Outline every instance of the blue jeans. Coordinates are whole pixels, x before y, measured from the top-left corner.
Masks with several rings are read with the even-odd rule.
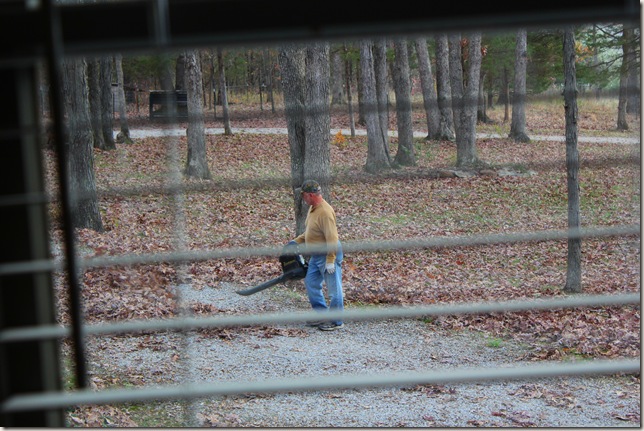
[[[342,266],[343,254],[340,242],[338,242],[338,246],[335,263],[335,272],[332,274],[327,273],[325,269],[326,263],[326,255],[312,255],[309,260],[308,265],[308,270],[305,279],[305,283],[306,289],[312,308],[317,311],[328,311],[326,310],[341,311],[344,309],[342,285]],[[323,291],[323,281],[326,285],[329,298],[329,303],[328,307]],[[335,320],[336,325],[342,324],[342,320]]]

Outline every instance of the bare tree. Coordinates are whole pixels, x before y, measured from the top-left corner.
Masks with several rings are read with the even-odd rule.
[[[101,102],[100,64],[98,58],[86,59],[87,63],[86,63],[88,90],[89,111],[91,124],[91,130],[93,134],[94,148],[106,149],[106,145],[103,133]]]
[[[278,59],[280,67],[282,85],[284,94],[285,112],[288,134],[291,164],[291,183],[294,199],[294,207],[297,235],[304,231],[305,225],[306,212],[300,195],[294,191],[304,182],[304,157],[306,133],[305,128],[305,106],[304,93],[306,66],[306,47],[297,45],[286,45],[281,48],[278,55]]]
[[[631,24],[626,24],[624,30],[628,44],[627,52],[628,74],[628,90],[627,113],[636,115],[640,115],[641,109],[640,66],[639,58],[640,54],[639,48],[640,46],[640,38],[635,27]]]
[[[360,46],[360,64],[362,87],[362,97],[364,105],[364,115],[366,124],[368,144],[367,159],[365,166],[366,172],[377,173],[384,169],[390,169],[391,165],[388,152],[382,131],[378,109],[378,103],[376,91],[376,80],[374,68],[374,62],[372,50],[373,44],[370,40],[364,40]]]
[[[308,111],[305,119],[306,129],[306,139],[304,169],[305,178],[315,179],[321,184],[325,194],[325,198],[329,198],[330,164],[330,109],[329,105],[330,87],[330,51],[329,42],[308,45],[306,59],[305,92],[305,105]]]
[[[331,105],[341,105],[345,103],[345,91],[343,87],[344,81],[344,63],[341,54],[342,48],[339,44],[331,52],[332,71],[331,75],[332,97]]]
[[[415,40],[415,47],[418,59],[418,66],[423,96],[424,108],[426,116],[428,133],[426,139],[429,140],[438,140],[442,138],[441,131],[439,127],[440,123],[440,114],[438,108],[437,96],[427,46],[427,42],[424,37],[420,37]]]
[[[456,165],[460,167],[474,166],[479,163],[476,147],[476,128],[478,97],[481,61],[481,33],[474,33],[467,39],[462,40],[460,34],[453,34],[449,36],[450,79],[452,94],[452,105],[456,135],[457,153],[457,160]],[[467,70],[463,71],[461,41],[464,41],[468,47],[467,56]]]
[[[528,143],[530,139],[526,132],[526,114],[525,110],[527,93],[526,86],[527,56],[527,33],[526,29],[518,29],[516,37],[515,62],[515,70],[514,89],[512,107],[512,115],[511,126],[509,135],[514,141]]]
[[[634,31],[632,27],[628,25],[624,25],[622,35],[622,64],[620,70],[619,100],[618,103],[617,130],[625,131],[629,129],[627,120],[627,116],[629,101],[629,95],[637,89],[629,87],[632,83],[631,74],[629,71],[633,66],[634,54],[632,45],[634,37]]]
[[[113,75],[112,60],[110,56],[104,56],[99,59],[100,81],[101,122],[103,139],[104,140],[106,149],[115,149],[116,147],[113,130],[114,105],[113,101],[112,84],[112,73]]]
[[[410,72],[407,43],[405,39],[396,39],[394,42],[395,60],[392,65],[394,87],[396,99],[396,112],[398,135],[398,149],[394,161],[398,165],[412,166],[416,164],[413,136]]]
[[[391,160],[389,150],[389,139],[388,132],[389,128],[388,97],[388,83],[387,48],[386,41],[383,37],[375,40],[372,48],[375,79],[378,117],[386,154],[390,162]]]
[[[330,127],[329,96],[330,74],[328,43],[318,43],[310,46],[290,45],[281,48],[278,55],[284,91],[286,114],[291,161],[291,174],[297,234],[303,233],[305,227],[306,209],[300,195],[294,191],[306,179],[315,179],[322,185],[325,198],[329,200],[330,162],[330,149],[329,145]]]
[[[185,89],[186,58],[186,54],[183,52],[177,56],[175,67],[175,91],[184,91]]]
[[[63,93],[65,97],[65,111],[68,128],[67,145],[70,180],[71,211],[74,228],[88,228],[97,231],[103,231],[102,222],[99,209],[94,170],[93,143],[94,137],[90,125],[87,73],[87,67],[84,59],[68,59],[63,66]]]
[[[350,123],[351,137],[356,137],[355,128],[355,121],[353,107],[352,95],[353,65],[353,61],[347,56],[348,50],[346,44],[344,45],[345,61],[345,72],[346,86],[347,102],[348,106]]]
[[[564,31],[563,40],[564,95],[567,175],[568,201],[568,229],[578,229],[580,225],[580,193],[578,176],[579,162],[579,157],[577,145],[578,137],[577,123],[578,119],[576,75],[576,68],[575,64],[576,58],[574,32],[572,26],[567,26]],[[573,293],[578,293],[582,292],[581,279],[581,238],[568,238],[567,274],[566,281],[563,291]]]
[[[122,62],[122,55],[119,53],[114,56],[114,63],[116,71],[117,82],[116,101],[118,106],[120,130],[118,137],[119,142],[129,144],[133,143],[130,137],[130,132],[127,117],[127,107],[124,89],[124,80]]]
[[[197,50],[190,50],[184,55],[185,79],[184,86],[187,92],[187,107],[189,120],[186,132],[188,152],[186,166],[184,172],[186,176],[202,179],[209,179],[211,176],[208,166],[207,160],[205,138],[205,130],[203,110],[203,97],[202,74],[199,56]]]
[[[437,101],[440,115],[439,126],[439,134],[437,139],[442,140],[455,140],[453,113],[451,103],[452,99],[450,81],[449,56],[448,37],[444,34],[435,36],[436,48],[436,77]]]
[[[223,53],[221,48],[217,48],[217,52],[218,70],[220,90],[224,124],[224,135],[232,135],[232,131],[230,123],[230,118],[228,106],[227,91],[226,79],[225,74],[225,68],[223,60]]]

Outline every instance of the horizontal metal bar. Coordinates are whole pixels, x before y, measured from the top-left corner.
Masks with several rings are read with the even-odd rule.
[[[498,313],[531,310],[545,310],[582,307],[613,306],[633,304],[640,304],[641,298],[639,293],[614,295],[578,295],[559,298],[513,300],[500,302],[484,302],[406,307],[396,307],[357,309],[346,309],[342,311],[328,311],[324,317],[330,320],[339,319],[350,321],[402,318],[412,318],[445,315]],[[174,331],[187,331],[205,328],[216,328],[291,323],[296,323],[319,319],[319,314],[314,311],[296,313],[249,314],[236,316],[138,320],[116,323],[84,326],[84,334],[89,335],[101,335],[173,330]],[[27,340],[40,339],[61,338],[69,336],[72,330],[68,327],[48,325],[11,329],[0,332],[0,344]]]
[[[128,402],[143,402],[153,400],[188,399],[216,396],[252,393],[304,392],[311,391],[339,389],[355,389],[400,386],[419,384],[438,384],[537,379],[566,376],[601,375],[620,373],[640,373],[640,359],[593,361],[573,363],[541,363],[537,365],[525,365],[508,368],[481,368],[446,370],[437,370],[418,372],[384,373],[372,375],[345,375],[245,382],[190,383],[174,386],[155,388],[125,389],[115,389],[99,391],[84,390],[73,392],[55,392],[37,395],[22,395],[11,397],[1,405],[0,410],[4,413],[94,404],[114,404]]]
[[[434,237],[428,238],[423,237],[404,240],[348,241],[342,244],[344,252],[362,252],[395,251],[409,249],[424,249],[481,246],[496,244],[564,240],[571,238],[586,238],[640,235],[640,225],[628,225],[559,230],[537,231],[521,233]],[[270,246],[272,247],[245,247],[210,250],[141,254],[127,254],[119,256],[107,256],[83,258],[79,264],[84,268],[95,268],[115,266],[126,266],[147,264],[197,262],[219,259],[246,258],[253,256],[278,256],[283,252],[282,247]],[[60,270],[63,266],[63,262],[57,259],[53,260],[25,261],[0,264],[0,275]],[[300,251],[309,253],[326,252],[326,248],[322,246],[308,246]]]
[[[619,226],[540,231],[533,232],[500,234],[457,236],[453,237],[444,236],[438,237],[420,237],[404,240],[387,240],[342,242],[344,252],[393,251],[398,250],[464,247],[489,245],[493,244],[565,240],[572,238],[604,237],[634,235],[640,235],[640,224]],[[209,250],[114,256],[104,256],[84,259],[82,264],[85,268],[158,263],[160,262],[177,263],[203,261],[216,259],[239,258],[254,256],[279,256],[283,249],[274,247],[231,248],[218,250]],[[308,246],[302,250],[308,253],[325,252],[325,247]]]
[[[63,269],[63,261],[58,259],[57,260],[51,259],[38,259],[36,260],[15,262],[9,263],[4,263],[0,264],[0,275],[33,273],[57,271]]]
[[[0,208],[4,207],[26,205],[43,204],[50,203],[54,201],[50,196],[45,193],[26,193],[22,194],[7,195],[0,196]]]

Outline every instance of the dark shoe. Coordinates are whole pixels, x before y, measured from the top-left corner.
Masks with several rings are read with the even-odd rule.
[[[326,322],[318,326],[318,330],[319,329],[323,331],[332,331],[343,328],[344,324],[343,323],[337,324],[333,322]]]
[[[306,324],[306,326],[311,327],[318,327],[322,324],[326,322],[322,321],[307,321]]]

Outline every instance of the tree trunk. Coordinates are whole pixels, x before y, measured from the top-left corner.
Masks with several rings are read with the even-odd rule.
[[[304,232],[307,208],[299,193],[294,192],[306,178],[318,181],[322,186],[325,199],[329,200],[330,164],[330,111],[329,100],[330,82],[329,47],[328,43],[318,43],[307,46],[291,45],[282,47],[279,53],[279,61],[283,86],[291,161],[291,175],[296,223],[296,235]]]
[[[221,97],[223,117],[224,127],[224,135],[232,135],[232,131],[230,123],[230,119],[228,106],[227,93],[227,88],[225,74],[225,69],[223,61],[223,54],[221,48],[217,48],[217,52],[218,70],[220,91]]]
[[[380,127],[384,144],[384,148],[388,161],[391,162],[389,147],[389,114],[388,109],[389,105],[388,92],[388,76],[387,57],[386,53],[387,47],[385,38],[381,38],[376,40],[373,46],[373,60],[376,86],[377,108]]]
[[[103,57],[99,60],[101,95],[101,122],[103,139],[105,143],[105,149],[111,150],[116,148],[113,131],[114,103],[114,97],[112,91],[112,62],[111,57]]]
[[[568,195],[568,229],[580,229],[580,193],[578,176],[579,162],[579,157],[577,145],[577,124],[578,112],[577,103],[575,38],[573,28],[569,26],[564,31],[563,53],[564,69],[564,94],[566,146],[567,181]],[[581,238],[568,238],[567,272],[566,283],[564,287],[564,292],[577,293],[582,292],[581,279]]]
[[[356,66],[356,76],[358,100],[358,119],[357,123],[363,126],[366,126],[365,111],[366,111],[365,107],[364,96],[363,81],[361,67]]]
[[[118,88],[117,93],[116,102],[118,106],[120,130],[120,141],[127,144],[133,143],[130,137],[130,132],[127,117],[127,106],[124,88],[124,80],[122,62],[122,54],[116,54],[114,58],[115,64]]]
[[[360,65],[363,94],[364,112],[368,141],[367,160],[365,166],[366,171],[372,173],[377,173],[384,169],[391,169],[388,153],[385,149],[385,144],[380,123],[378,109],[377,110],[378,103],[376,91],[376,80],[374,68],[374,61],[372,53],[372,43],[364,40],[361,44]]]
[[[468,41],[469,48],[468,53],[468,70],[463,72],[461,46],[461,38],[459,34],[449,35],[449,45],[450,71],[452,95],[452,103],[456,135],[457,153],[456,166],[461,167],[472,167],[479,163],[476,148],[476,127],[479,79],[480,79],[481,53],[480,49],[481,41],[481,33],[473,33]]]
[[[487,123],[491,122],[490,118],[487,115],[487,105],[485,95],[484,83],[485,83],[486,72],[482,71],[479,80],[478,102],[477,105],[477,123]]]
[[[444,34],[435,37],[436,47],[436,76],[437,102],[440,116],[439,125],[439,131],[437,139],[453,141],[455,138],[453,113],[451,104],[452,100],[450,81],[449,58],[448,37]]]
[[[98,203],[94,170],[93,147],[93,134],[87,126],[90,122],[87,74],[87,67],[84,59],[70,60],[64,62],[63,73],[63,92],[65,96],[65,110],[69,133],[67,137],[67,144],[70,180],[71,210],[74,228],[87,228],[102,232],[103,228]]]
[[[185,176],[194,177],[200,179],[210,179],[211,175],[208,167],[206,151],[205,134],[205,130],[202,99],[203,99],[202,73],[199,59],[197,51],[193,50],[185,53],[185,80],[184,87],[187,93],[188,126],[186,131],[188,151],[186,165],[184,172]]]
[[[414,147],[412,123],[411,87],[410,78],[410,71],[408,55],[407,43],[405,39],[396,39],[394,42],[395,60],[393,64],[393,78],[396,101],[396,112],[398,136],[398,149],[394,161],[397,164],[403,166],[414,166],[416,163]]]
[[[176,59],[175,74],[175,91],[185,91],[185,72],[186,67],[185,63],[186,63],[185,53],[180,53]]]
[[[527,33],[526,29],[519,29],[516,38],[515,63],[515,70],[514,89],[512,107],[512,117],[509,137],[515,141],[526,143],[531,141],[526,132],[526,114],[525,109],[527,93],[526,86],[527,54]]]
[[[353,107],[352,94],[352,60],[348,56],[345,60],[345,69],[346,87],[347,101],[349,113],[350,127],[351,133],[351,137],[356,137],[355,127],[355,123]],[[348,51],[345,44],[344,47],[345,55]]]
[[[306,66],[306,48],[301,46],[289,45],[281,48],[278,55],[281,75],[281,80],[284,94],[285,112],[288,134],[291,164],[291,185],[293,192],[296,227],[296,235],[302,234],[305,228],[306,210],[300,194],[295,192],[296,188],[301,186],[304,180],[304,155],[306,138],[305,127],[305,102],[304,93]]]
[[[426,139],[429,140],[441,140],[441,132],[439,127],[440,123],[440,114],[438,108],[437,96],[428,52],[426,39],[422,37],[415,40],[415,47],[418,59],[418,66],[423,96],[424,109],[426,116],[428,133]]]
[[[331,105],[341,105],[345,103],[344,91],[343,87],[344,79],[343,73],[344,63],[340,54],[340,49],[339,47],[333,50],[331,58],[333,68],[331,76],[332,94],[332,98]]]
[[[330,80],[329,43],[317,43],[308,46],[306,58],[305,92],[305,105],[307,109],[305,120],[306,142],[305,148],[304,173],[305,179],[312,179],[318,181],[322,187],[324,197],[329,201],[330,163],[330,108],[329,104]]]
[[[99,60],[96,57],[92,59],[88,59],[86,68],[87,72],[88,97],[91,126],[91,131],[93,135],[93,142],[94,147],[102,150],[105,149],[105,142],[102,129],[101,97],[100,70]]]
[[[275,67],[273,58],[270,50],[266,49],[269,65],[269,70],[267,74],[267,78],[268,82],[267,86],[268,92],[268,96],[270,100],[271,104],[271,112],[274,114],[276,111],[275,107],[274,86],[274,73]]]
[[[624,26],[622,40],[622,50],[623,54],[622,59],[622,64],[620,70],[619,98],[618,103],[617,130],[621,131],[625,131],[629,129],[627,119],[627,107],[629,91],[629,71],[628,73],[629,66],[628,61],[630,57],[630,47],[629,40],[630,34],[628,26]]]
[[[503,67],[503,74],[502,91],[500,91],[499,99],[499,103],[504,103],[504,115],[503,124],[506,124],[509,120],[509,110],[510,92],[509,77],[509,73],[507,67]]]
[[[173,59],[167,54],[162,54],[160,57],[161,67],[161,76],[160,81],[161,89],[165,91],[171,91],[175,90],[173,78],[172,63]]]
[[[638,67],[639,63],[637,56],[637,42],[638,38],[635,37],[635,30],[631,24],[624,25],[623,34],[625,51],[623,50],[625,60],[627,64],[627,95],[626,112],[629,114],[640,115],[640,91],[639,87],[640,79]]]

